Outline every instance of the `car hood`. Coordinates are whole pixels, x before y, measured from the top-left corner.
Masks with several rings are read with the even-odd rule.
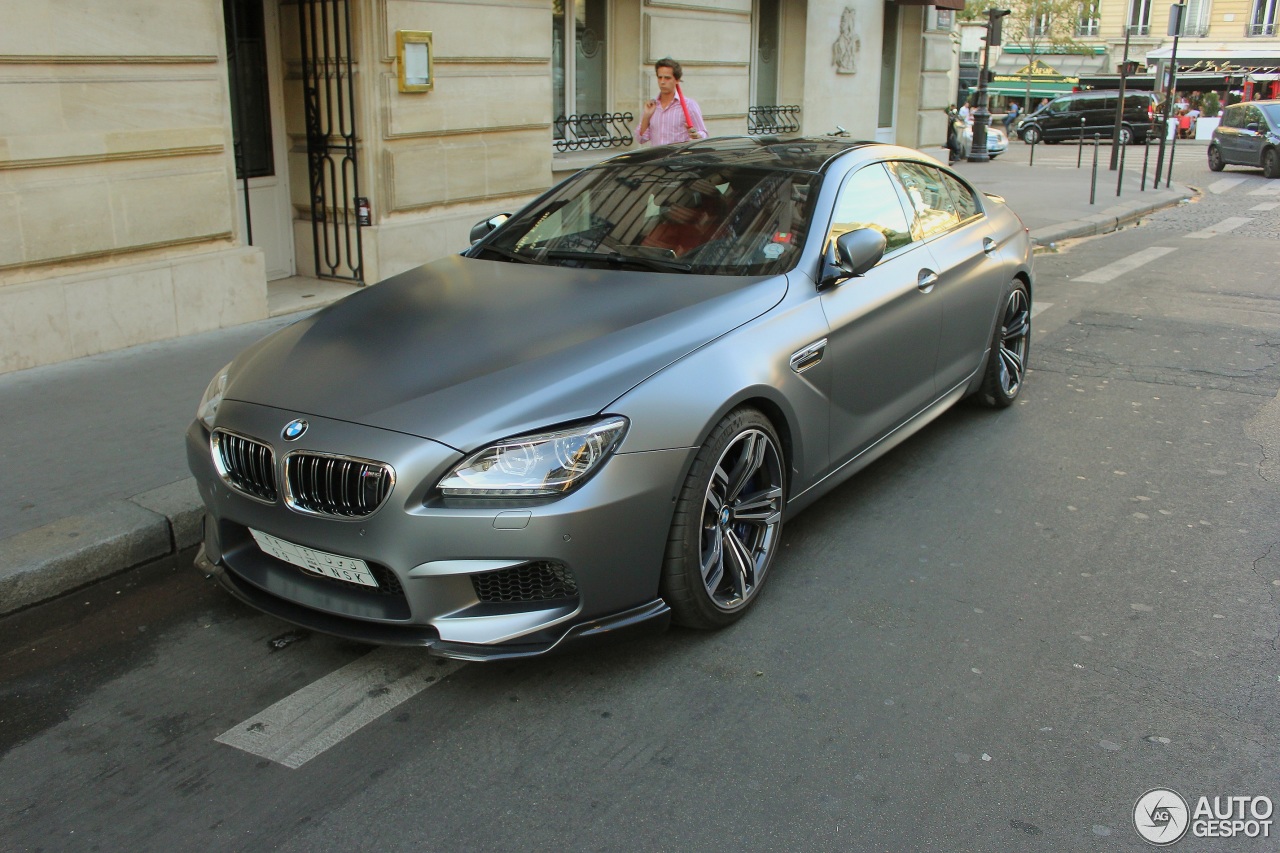
[[[464,451],[502,437],[594,415],[627,390],[693,350],[770,309],[786,295],[786,276],[751,278],[568,268],[451,257],[414,269],[366,289],[264,339],[235,359],[226,392],[226,398],[273,406],[306,415],[356,422],[428,438]]]

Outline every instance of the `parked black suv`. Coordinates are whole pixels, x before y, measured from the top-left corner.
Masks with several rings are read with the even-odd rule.
[[[1208,164],[1211,171],[1220,171],[1227,165],[1260,166],[1267,178],[1280,178],[1280,100],[1243,102],[1226,107],[1219,125],[1214,131],[1208,151]]]
[[[1119,90],[1092,90],[1061,95],[1025,117],[1019,125],[1018,136],[1031,145],[1043,141],[1052,143],[1066,139],[1079,139],[1083,125],[1084,137],[1089,140],[1096,133],[1109,140],[1114,134],[1116,110],[1119,96]],[[1158,103],[1154,94],[1147,92],[1127,92],[1124,98],[1125,104],[1120,134],[1120,144],[1141,143],[1153,129]]]

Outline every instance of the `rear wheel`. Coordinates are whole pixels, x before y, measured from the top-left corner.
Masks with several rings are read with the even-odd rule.
[[[1033,145],[1038,144],[1041,140],[1041,132],[1037,126],[1032,125],[1027,127],[1023,131],[1023,140],[1028,144]]]
[[[1274,148],[1270,148],[1263,154],[1263,173],[1265,177],[1273,179],[1280,178],[1280,150]]]
[[[666,552],[660,586],[662,597],[672,608],[676,621],[688,627],[711,629],[723,627],[739,619],[759,595],[777,548],[781,532],[785,489],[785,467],[776,432],[767,418],[758,410],[745,408],[733,411],[718,424],[699,451],[678,498]]]
[[[1019,279],[1015,279],[1010,286],[993,337],[992,345],[979,397],[984,404],[993,408],[1004,408],[1010,406],[1020,392],[1024,380],[1031,336],[1029,288]]]
[[[1119,131],[1118,139],[1120,145],[1130,145],[1133,141],[1133,133],[1130,127],[1126,126],[1122,126]]]
[[[1208,150],[1208,166],[1211,171],[1218,172],[1223,171],[1225,164],[1220,149],[1215,145],[1211,145]]]

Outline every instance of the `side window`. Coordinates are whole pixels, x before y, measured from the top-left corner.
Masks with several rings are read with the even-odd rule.
[[[1067,111],[1070,103],[1069,99],[1059,99],[1051,102],[1048,108],[1048,112],[1057,114],[1058,113],[1062,113]]]
[[[1117,106],[1118,99],[1114,97],[1095,99],[1089,108],[1093,109],[1101,109],[1113,114]]]
[[[903,209],[895,186],[882,165],[874,164],[863,168],[847,179],[841,190],[835,205],[828,241],[833,241],[842,234],[863,227],[874,228],[884,234],[886,241],[886,254],[912,242],[911,226]]]
[[[904,191],[914,215],[914,232],[917,239],[924,239],[944,232],[958,225],[960,221],[941,173],[935,168],[921,164],[906,162],[897,162],[892,165],[892,170]]]
[[[1245,121],[1246,126],[1249,124],[1256,124],[1260,129],[1265,128],[1266,124],[1260,109],[1255,106],[1250,106]]]
[[[1229,107],[1225,112],[1222,123],[1226,126],[1232,128],[1238,128],[1244,126],[1241,120],[1243,113],[1242,109],[1233,107]]]
[[[962,222],[978,215],[979,207],[973,191],[952,175],[946,172],[940,172],[944,182],[948,187],[953,204],[959,217]]]

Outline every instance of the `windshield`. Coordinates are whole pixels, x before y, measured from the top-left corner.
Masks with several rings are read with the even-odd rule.
[[[767,275],[786,271],[795,264],[809,222],[818,176],[808,172],[715,165],[607,164],[580,173],[506,223],[491,238],[467,252],[470,256],[569,266],[606,266],[717,275]]]
[[[1261,105],[1260,108],[1263,111],[1273,127],[1280,128],[1280,104]]]

